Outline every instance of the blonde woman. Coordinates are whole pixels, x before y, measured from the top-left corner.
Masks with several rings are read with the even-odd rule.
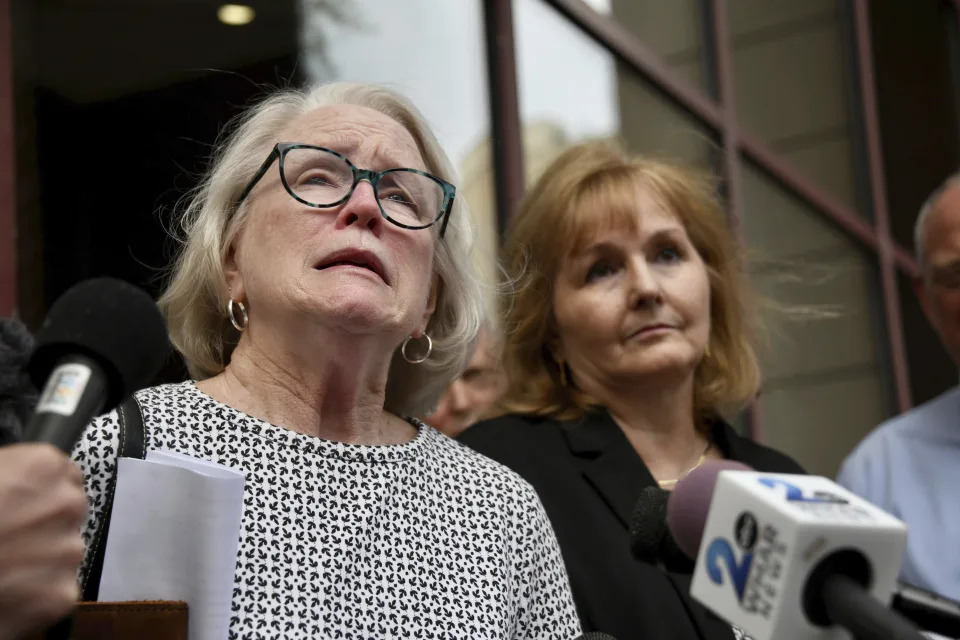
[[[624,153],[604,142],[574,145],[555,160],[529,194],[509,230],[504,250],[505,269],[519,281],[507,310],[504,362],[508,378],[502,417],[479,423],[464,433],[461,441],[515,470],[535,486],[557,533],[584,630],[602,630],[621,638],[731,638],[733,631],[689,598],[687,579],[635,561],[630,554],[629,521],[642,490],[653,485],[669,491],[684,475],[707,459],[730,458],[767,471],[801,473],[795,461],[738,435],[721,416],[745,406],[758,389],[759,373],[752,341],[750,297],[742,272],[737,244],[724,219],[710,182],[682,168]]]

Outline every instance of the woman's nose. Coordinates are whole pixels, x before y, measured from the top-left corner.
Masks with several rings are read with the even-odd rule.
[[[645,259],[632,262],[630,268],[630,287],[629,294],[631,307],[663,303],[662,292],[659,280]]]
[[[376,232],[383,226],[383,220],[373,187],[367,180],[362,180],[355,188],[348,200],[341,206],[337,216],[337,227],[345,227],[357,224]]]

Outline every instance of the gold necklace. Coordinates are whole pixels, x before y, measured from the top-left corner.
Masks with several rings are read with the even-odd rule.
[[[697,468],[704,462],[709,451],[712,445],[712,443],[708,441],[707,445],[703,452],[697,461],[695,465],[676,478],[664,480],[658,480],[657,483],[661,488],[665,488],[665,485],[671,487],[676,484],[680,480]]]

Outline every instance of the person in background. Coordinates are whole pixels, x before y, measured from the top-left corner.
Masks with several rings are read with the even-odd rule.
[[[646,486],[670,490],[678,480],[708,459],[731,458],[763,471],[799,473],[803,470],[791,458],[738,435],[723,417],[744,407],[756,394],[760,377],[754,350],[751,298],[742,269],[739,247],[724,218],[711,181],[673,165],[627,154],[607,143],[588,142],[567,149],[547,168],[510,225],[504,248],[504,268],[517,285],[507,308],[504,360],[509,385],[500,403],[504,415],[478,424],[464,432],[459,440],[516,471],[536,488],[557,534],[584,630],[601,630],[620,638],[679,640],[690,638],[734,638],[734,631],[689,597],[689,575],[670,573],[632,559],[629,527],[635,505]]]
[[[278,91],[247,111],[218,145],[211,166],[187,208],[181,252],[160,302],[173,340],[195,380],[138,391],[148,449],[168,449],[242,470],[246,478],[229,632],[229,638],[494,638],[502,640],[569,640],[580,630],[555,536],[534,490],[518,476],[409,416],[423,415],[467,362],[484,314],[479,287],[470,265],[471,232],[449,161],[419,112],[401,96],[382,88],[346,82]],[[82,464],[92,505],[83,533],[88,544],[84,575],[89,576],[93,538],[104,517],[104,489],[116,464],[120,427],[116,410],[92,422],[73,455]]]
[[[474,423],[498,400],[505,387],[505,378],[501,364],[500,347],[499,341],[491,329],[484,327],[479,334],[476,348],[464,372],[452,382],[438,402],[437,408],[426,418],[426,422],[451,438],[455,438]]]
[[[954,552],[960,539],[960,511],[957,500],[957,489],[960,485],[960,388],[954,386],[935,398],[881,424],[868,435],[842,463],[837,482],[905,522],[910,530],[900,578],[906,582],[960,601],[960,553]],[[920,274],[915,283],[915,290],[926,316],[950,358],[960,368],[960,175],[953,175],[934,191],[923,205],[915,223],[915,247]]]

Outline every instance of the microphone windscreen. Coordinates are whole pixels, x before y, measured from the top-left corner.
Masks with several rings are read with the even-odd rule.
[[[42,388],[50,374],[64,355],[79,354],[92,358],[102,367],[107,377],[108,392],[104,411],[111,410],[132,393],[150,384],[169,353],[169,343],[165,323],[153,299],[142,289],[121,280],[103,277],[82,281],[67,291],[53,304],[37,336],[37,346],[27,368],[36,387]]]
[[[660,560],[662,538],[668,534],[666,526],[666,517],[668,492],[656,486],[645,486],[642,491],[633,511],[630,526],[630,540],[632,556],[639,561],[651,564],[657,564]]]
[[[660,554],[662,565],[665,570],[673,573],[686,574],[691,574],[695,568],[695,561],[688,556],[679,546],[666,526],[664,526],[665,533],[661,541],[661,549]]]
[[[679,548],[691,559],[696,559],[703,534],[718,474],[722,471],[730,470],[741,471],[751,471],[750,466],[734,461],[724,460],[706,462],[683,477],[674,488],[667,505],[666,516],[667,527]]]
[[[35,343],[33,337],[25,326],[16,319],[0,318],[0,445],[20,440],[24,426],[33,412],[38,395],[25,370]]]

